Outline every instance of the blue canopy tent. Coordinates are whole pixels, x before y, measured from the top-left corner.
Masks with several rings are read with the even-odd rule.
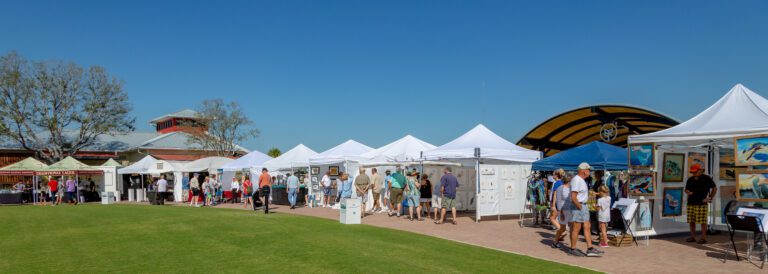
[[[532,169],[539,171],[552,171],[561,168],[567,171],[575,171],[580,163],[585,162],[589,163],[593,170],[627,170],[628,157],[626,149],[597,141],[596,141],[561,152],[557,154],[535,162],[534,161]]]

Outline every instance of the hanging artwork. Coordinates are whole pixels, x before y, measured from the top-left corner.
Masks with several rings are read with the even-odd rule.
[[[726,221],[726,216],[727,212],[725,212],[725,207],[727,204],[729,202],[736,199],[736,186],[724,185],[719,187],[717,194],[720,198],[721,218],[721,222],[724,224]]]
[[[320,168],[318,167],[312,167],[311,170],[311,175],[318,175],[319,173]]]
[[[330,176],[338,176],[339,174],[339,167],[337,166],[330,166],[329,168]]]
[[[754,136],[738,137],[734,138],[735,165],[740,166],[768,165],[768,135],[758,135]]]
[[[507,199],[507,200],[516,198],[515,191],[515,180],[506,180],[504,183],[504,198]]]
[[[734,149],[721,148],[719,151],[719,179],[724,180],[735,180],[737,172],[748,170],[744,167],[737,167],[735,164]]]
[[[662,217],[682,216],[683,198],[683,187],[672,187],[670,188],[664,188],[663,195],[663,202]]]
[[[628,152],[629,164],[632,169],[649,169],[654,166],[654,143],[646,143],[644,144],[635,144],[629,145]]]
[[[664,153],[663,161],[662,182],[683,182],[684,172],[685,155],[681,153]]]
[[[768,202],[768,171],[745,171],[737,173],[737,186],[736,197],[738,201],[764,202]]]
[[[707,154],[702,152],[688,152],[688,168],[689,168],[695,164],[698,164],[705,169],[707,169],[708,168],[707,163]]]
[[[639,226],[640,230],[647,230],[652,229],[653,212],[654,206],[654,200],[649,200],[645,201],[641,201],[639,204],[638,219],[639,217]]]
[[[628,192],[630,196],[655,196],[655,177],[653,172],[633,172],[628,176],[628,180],[627,184]]]

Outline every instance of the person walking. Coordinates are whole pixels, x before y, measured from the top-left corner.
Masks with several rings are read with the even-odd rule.
[[[75,180],[70,176],[67,180],[66,183],[66,196],[67,204],[77,204],[77,199],[76,195],[77,185]]]
[[[558,218],[554,221],[558,222],[558,229],[553,240],[552,248],[561,248],[564,246],[560,243],[564,240],[567,225],[570,221],[570,208],[572,208],[570,196],[571,190],[569,181],[565,179],[565,171],[561,169],[554,173],[559,174],[559,179],[562,180],[562,184],[555,190],[555,194],[552,201],[554,210],[558,211]]]
[[[359,174],[354,180],[354,185],[355,191],[357,195],[361,200],[361,218],[365,216],[366,208],[366,204],[368,201],[368,190],[371,184],[370,177],[366,173],[366,169],[363,167],[359,167]]]
[[[312,207],[315,200],[315,191],[312,186],[309,178],[306,174],[300,178],[301,185],[300,190],[302,187],[306,189],[305,199],[305,203],[304,206],[307,207]]]
[[[49,179],[48,185],[51,204],[53,206],[54,206],[58,205],[60,201],[57,197],[59,183],[52,175]]]
[[[691,177],[686,181],[685,192],[688,196],[687,203],[687,220],[689,224],[690,236],[685,242],[697,242],[699,244],[707,244],[706,235],[708,227],[708,215],[709,204],[718,190],[712,178],[707,175],[703,174],[704,168],[699,164],[693,164],[690,168]],[[696,241],[696,224],[700,224],[701,228],[701,238]]]
[[[189,206],[193,206],[193,202],[195,207],[198,207],[199,198],[201,190],[200,188],[200,184],[198,180],[198,176],[200,176],[196,173],[195,173],[189,183],[190,184],[190,188],[192,192],[192,198],[189,203]]]
[[[371,171],[372,175],[370,177],[373,196],[374,200],[372,209],[372,213],[381,212],[382,208],[381,203],[381,192],[383,184],[384,178],[377,172],[377,168],[372,168]]]
[[[288,177],[286,181],[287,192],[288,196],[288,200],[290,204],[290,209],[295,209],[297,200],[297,197],[299,189],[299,178],[294,175],[295,174],[288,173],[287,175]]]
[[[233,176],[231,186],[231,198],[230,202],[233,204],[238,203],[240,192],[240,184],[236,176]]]
[[[403,172],[401,168],[398,168],[395,173],[391,175],[390,195],[391,209],[396,209],[395,213],[390,212],[389,216],[395,216],[400,217],[402,209],[402,203],[404,198],[403,193],[403,189],[406,183],[406,179],[402,172]]]
[[[557,169],[553,174],[553,179],[555,180],[549,194],[550,208],[550,222],[554,228],[554,230],[560,230],[560,223],[558,222],[559,210],[556,206],[556,196],[557,190],[563,183],[563,178],[566,172],[562,169]]]
[[[156,182],[157,186],[157,204],[160,205],[164,205],[165,197],[166,199],[167,183],[166,178],[164,174],[160,175],[160,179]]]
[[[421,196],[420,191],[420,185],[418,177],[418,173],[414,169],[409,175],[406,179],[406,184],[404,192],[408,207],[409,218],[410,222],[414,220],[414,208],[415,206],[416,216],[417,216],[415,220],[422,221],[421,214],[421,207],[420,200]]]
[[[217,176],[213,173],[210,180],[211,186],[213,190],[212,195],[213,197],[211,203],[214,206],[218,204],[221,198],[221,183],[218,179],[217,181]]]
[[[332,190],[332,183],[330,177],[330,171],[327,171],[323,177],[322,177],[321,181],[323,189],[323,207],[330,207],[330,203]]]
[[[429,216],[430,208],[430,204],[432,197],[432,185],[426,174],[422,174],[421,177],[420,187],[419,190],[421,195],[420,197],[421,207],[420,214],[423,209],[422,216]]]
[[[457,224],[456,210],[455,205],[456,194],[456,190],[459,186],[458,180],[452,173],[451,167],[445,167],[443,171],[444,174],[441,178],[441,194],[442,198],[441,205],[442,203],[441,215],[439,220],[434,223],[439,224],[444,224],[446,212],[450,207],[452,215],[452,224],[455,225]]]
[[[589,189],[585,180],[590,174],[591,166],[587,163],[581,163],[578,167],[578,174],[571,179],[570,186],[571,193],[570,198],[572,203],[570,209],[571,213],[569,225],[571,229],[570,234],[571,245],[569,254],[580,257],[586,255],[576,248],[579,236],[579,232],[583,230],[583,234],[585,238],[587,249],[586,256],[591,257],[598,257],[602,255],[602,252],[593,246],[591,235],[590,213],[587,206],[587,202],[589,195]]]
[[[382,210],[388,214],[392,212],[391,199],[390,200],[391,190],[390,192],[392,178],[391,176],[391,172],[390,170],[386,170],[381,192],[381,201],[382,207],[386,207]]]
[[[267,214],[269,210],[270,196],[273,179],[268,172],[267,168],[262,168],[262,173],[259,177],[258,186],[259,184],[259,190],[263,198],[263,202],[265,214]],[[258,199],[259,197],[255,198]]]
[[[254,205],[254,201],[253,197],[254,193],[253,185],[249,179],[249,175],[243,175],[242,195],[242,199],[244,208],[246,208],[250,205],[255,207]]]

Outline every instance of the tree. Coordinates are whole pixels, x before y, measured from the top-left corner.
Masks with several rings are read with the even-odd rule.
[[[276,158],[280,156],[281,155],[281,151],[277,148],[272,147],[267,153],[267,155],[273,158]]]
[[[193,124],[186,125],[192,130],[187,131],[193,136],[189,139],[189,143],[201,146],[205,149],[214,150],[218,156],[228,157],[234,155],[242,149],[235,144],[254,138],[258,137],[259,133],[257,129],[251,127],[253,123],[243,112],[241,106],[236,102],[225,103],[222,99],[203,100],[197,109],[196,120]]]
[[[25,149],[34,152],[35,156],[49,162],[56,162],[70,155],[75,155],[78,151],[95,143],[99,136],[121,134],[133,131],[135,118],[128,116],[132,109],[121,80],[108,74],[104,67],[94,66],[86,69],[74,63],[64,63],[59,61],[41,62],[29,61],[13,51],[0,58],[0,135],[18,143]]]

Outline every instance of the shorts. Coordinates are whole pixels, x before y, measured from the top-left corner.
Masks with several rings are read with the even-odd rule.
[[[380,197],[381,193],[378,193],[374,192],[373,195],[374,201],[374,205],[379,203],[380,199]]]
[[[441,202],[442,208],[447,209],[453,209],[456,207],[455,202],[455,198],[443,197]]]
[[[363,194],[359,194],[358,192],[358,198],[362,199],[361,200],[361,203],[367,203],[368,201],[368,197],[367,193]]]
[[[707,224],[708,214],[708,205],[687,205],[687,212],[686,210],[687,218],[687,223],[703,224]]]
[[[193,197],[194,196],[199,196],[200,192],[200,190],[196,188],[192,188]]]
[[[419,206],[420,195],[407,195],[407,205],[410,207],[414,207]]]
[[[429,198],[420,198],[420,203],[426,203],[431,201],[431,199]]]
[[[581,205],[581,210],[580,210],[574,206],[570,209],[571,218],[570,216],[569,221],[569,222],[584,223],[590,222],[590,214],[588,208],[585,203]]]
[[[399,188],[392,188],[390,192],[391,193],[390,200],[393,204],[401,204],[403,201],[403,190]]]
[[[51,191],[49,194],[49,195],[51,199],[55,199],[56,197],[56,191]]]
[[[330,187],[323,187],[323,195],[326,196],[331,196],[332,188]]]
[[[434,194],[431,200],[431,204],[432,208],[436,209],[441,208],[442,198],[442,197],[435,195]]]

